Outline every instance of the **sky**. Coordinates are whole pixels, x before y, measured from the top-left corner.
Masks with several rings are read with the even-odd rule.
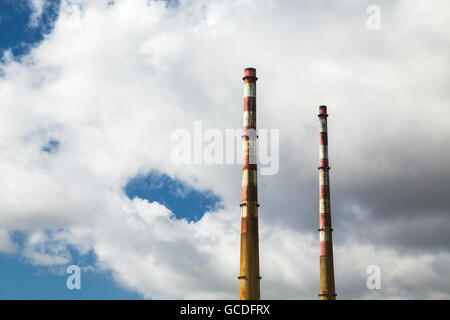
[[[450,117],[448,113],[450,98],[450,4],[443,0],[352,1],[202,0],[157,1],[145,0],[110,1],[102,0],[5,0],[0,6],[0,241],[0,298],[49,299],[236,299],[238,294],[241,164],[180,164],[173,162],[173,132],[182,128],[195,135],[195,123],[221,132],[242,127],[243,69],[248,66],[257,68],[257,90],[258,128],[279,131],[279,170],[274,174],[258,176],[261,290],[262,299],[317,299],[319,280],[318,233],[318,105],[328,105],[330,175],[336,288],[339,299],[450,299],[450,191],[445,186],[450,177]],[[81,290],[68,290],[65,270],[70,264],[81,267]],[[371,290],[366,286],[368,266],[379,266],[382,288]],[[379,28],[372,28],[371,22],[373,4],[379,9]]]

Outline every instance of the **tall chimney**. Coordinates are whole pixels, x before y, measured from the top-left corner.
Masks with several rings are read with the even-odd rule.
[[[333,232],[331,221],[329,172],[328,151],[327,122],[327,106],[320,106],[318,115],[319,119],[320,148],[319,157],[319,204],[319,224],[320,246],[320,292],[319,294],[320,300],[335,300],[336,295],[335,290],[332,239],[332,230]]]
[[[244,105],[243,152],[242,185],[241,220],[240,272],[239,278],[239,300],[260,300],[260,295],[259,253],[258,236],[258,215],[257,182],[256,143],[257,136],[256,131],[256,69],[247,67],[244,71]]]

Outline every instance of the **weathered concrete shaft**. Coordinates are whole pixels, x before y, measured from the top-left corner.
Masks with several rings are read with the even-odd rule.
[[[335,289],[333,257],[332,234],[331,214],[330,205],[330,191],[329,176],[328,147],[327,124],[327,106],[319,106],[319,129],[320,141],[319,164],[319,224],[320,246],[320,291],[319,295],[321,300],[335,300]]]
[[[244,72],[244,117],[243,152],[242,185],[241,220],[240,272],[239,279],[239,300],[260,300],[260,295],[259,252],[258,235],[258,215],[257,182],[256,143],[257,136],[256,131],[256,70],[253,68],[246,68]]]

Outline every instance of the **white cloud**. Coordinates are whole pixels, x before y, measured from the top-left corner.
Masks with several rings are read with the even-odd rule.
[[[148,298],[236,298],[239,255],[239,218],[240,166],[176,166],[170,162],[170,134],[175,128],[192,128],[194,120],[202,120],[205,128],[238,128],[242,121],[242,71],[248,65],[258,69],[258,125],[262,128],[280,128],[281,162],[278,176],[260,178],[260,198],[262,298],[316,298],[318,284],[316,176],[317,148],[316,107],[329,102],[333,200],[349,197],[349,190],[362,190],[416,174],[419,180],[426,180],[426,166],[444,168],[449,156],[442,148],[448,143],[449,117],[434,117],[445,112],[448,102],[448,47],[441,46],[449,31],[445,10],[428,10],[418,24],[414,18],[418,4],[414,1],[382,2],[382,30],[366,30],[366,5],[346,2],[246,1],[183,1],[175,8],[158,1],[118,1],[112,6],[105,1],[63,1],[53,31],[23,60],[4,59],[0,81],[1,116],[0,121],[0,226],[5,232],[19,230],[30,234],[21,254],[33,263],[42,265],[63,264],[72,259],[65,247],[72,246],[86,254],[92,247],[102,267],[113,271],[116,281]],[[351,231],[380,211],[369,202],[351,200],[334,211],[336,243],[336,285],[340,298],[449,298],[450,284],[445,276],[450,262],[448,251],[413,251],[405,253]],[[225,209],[207,213],[197,223],[178,220],[161,204],[125,197],[121,189],[131,177],[156,169],[205,190],[210,189],[222,197]],[[382,268],[383,290],[374,293],[365,289],[366,267],[377,263]],[[53,155],[41,151],[51,138],[61,143]],[[348,207],[356,221],[343,221]],[[415,159],[398,166],[402,156]],[[9,236],[0,239],[10,249]],[[417,265],[421,267],[420,277],[414,276]]]
[[[29,22],[32,27],[36,27],[39,23],[39,20],[44,10],[44,7],[47,5],[46,0],[28,0],[30,6],[32,10],[32,13],[30,17],[30,21]]]

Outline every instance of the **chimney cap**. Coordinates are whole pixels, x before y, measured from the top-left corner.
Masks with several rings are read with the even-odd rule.
[[[323,105],[319,106],[319,115],[317,116],[321,117],[319,116],[323,116],[327,117],[328,116],[327,111],[327,107],[326,105]]]
[[[244,75],[243,80],[250,78],[252,78],[256,80],[257,80],[256,73],[256,69],[251,67],[246,67],[244,71]]]

